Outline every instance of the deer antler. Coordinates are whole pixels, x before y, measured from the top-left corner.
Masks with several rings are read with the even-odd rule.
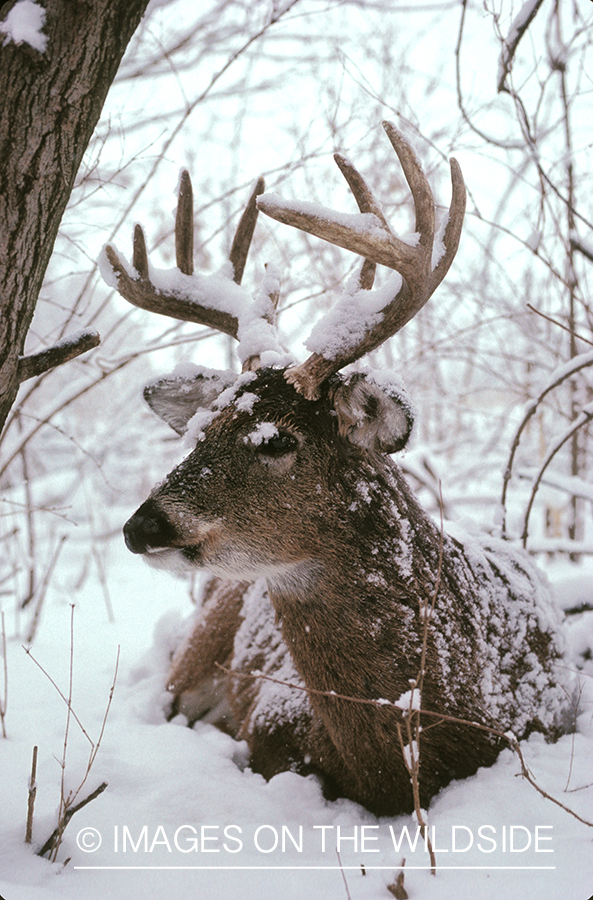
[[[382,212],[379,204],[363,177],[343,155],[335,154],[335,160],[347,181],[359,206],[360,215],[344,215],[313,204],[284,201],[273,195],[265,195],[257,200],[258,208],[269,216],[364,257],[365,262],[357,288],[369,291],[367,277],[373,264],[382,264],[398,272],[403,279],[374,315],[362,334],[346,334],[337,347],[329,345],[315,352],[303,363],[287,371],[286,378],[309,400],[317,397],[320,384],[332,374],[374,349],[402,328],[424,305],[445,276],[457,251],[465,211],[466,195],[462,174],[457,161],[451,158],[452,201],[442,239],[442,251],[435,241],[435,207],[432,191],[414,151],[392,123],[384,122],[383,126],[398,157],[414,200],[417,240],[413,243],[399,238],[393,233]]]
[[[240,285],[259,209],[279,221],[289,224],[364,257],[364,262],[356,283],[350,286],[306,342],[313,352],[305,362],[286,370],[286,379],[309,400],[317,397],[321,383],[334,373],[368,353],[402,328],[424,305],[445,276],[457,251],[465,211],[466,193],[460,167],[451,159],[452,201],[442,237],[436,235],[435,206],[432,191],[414,151],[392,123],[382,123],[398,157],[414,200],[416,233],[411,241],[397,237],[392,231],[373,192],[357,169],[344,157],[336,153],[335,160],[350,187],[361,212],[348,216],[311,203],[287,202],[273,195],[260,196],[265,188],[263,178],[259,179],[237,228],[229,257],[233,275],[201,276],[193,272],[193,198],[189,173],[182,171],[175,227],[176,271],[162,274],[150,269],[143,229],[137,224],[134,229],[132,270],[109,245],[104,252],[120,294],[128,301],[145,310],[204,325],[227,334],[240,341],[239,353],[245,371],[259,368],[264,351],[271,351],[276,363],[284,358],[275,336],[274,318],[278,295],[278,280],[270,275],[262,293],[252,301]],[[377,263],[389,267],[402,276],[391,280],[380,290],[371,291]]]
[[[231,284],[240,285],[258,214],[256,199],[264,191],[264,180],[260,177],[239,223],[229,256],[233,271],[233,278],[221,289],[220,280],[210,283],[207,276],[198,281],[195,275],[189,283],[177,278],[173,287],[158,286],[151,277],[143,228],[137,224],[134,228],[132,265],[136,272],[131,272],[112,246],[106,245],[104,253],[116,278],[116,288],[124,298],[137,307],[181,320],[205,325],[238,339],[239,318],[227,307],[240,305],[246,301],[243,292],[228,292]],[[180,181],[175,227],[175,246],[177,267],[183,276],[193,276],[193,193],[189,173],[183,169]],[[226,304],[218,300],[217,293],[225,294]],[[195,295],[200,295],[201,302],[196,302]]]

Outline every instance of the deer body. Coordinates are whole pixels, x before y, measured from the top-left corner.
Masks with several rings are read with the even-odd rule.
[[[307,401],[275,370],[262,370],[237,391],[230,404],[215,414],[189,457],[168,476],[126,526],[128,546],[155,564],[173,568],[198,565],[218,576],[243,581],[264,577],[284,643],[309,694],[309,703],[288,726],[301,735],[297,741],[275,734],[270,761],[260,723],[250,724],[239,684],[225,683],[231,726],[252,743],[252,765],[269,777],[286,767],[322,773],[329,792],[357,800],[379,815],[411,809],[412,795],[398,731],[403,712],[390,706],[364,705],[316,692],[333,692],[353,698],[397,702],[424,673],[421,695],[422,709],[522,736],[533,729],[553,734],[562,697],[553,666],[560,656],[553,637],[556,620],[542,597],[546,588],[527,562],[500,550],[498,560],[476,545],[469,555],[460,543],[443,534],[418,504],[397,466],[388,457],[364,450],[340,432],[346,412],[336,413],[336,397],[343,382],[324,391],[319,401]],[[452,778],[465,776],[493,762],[501,746],[500,738],[471,727],[436,720],[422,737],[420,779],[422,804]],[[241,602],[233,594],[223,657],[232,662],[229,643],[233,620],[240,628]],[[254,703],[252,684],[247,696],[248,708]],[[425,620],[435,598],[425,639]]]
[[[355,197],[360,214],[345,216],[316,206],[288,203],[262,193],[259,181],[241,221],[230,253],[231,275],[193,283],[191,187],[187,173],[182,176],[176,225],[177,268],[185,277],[153,283],[142,230],[135,230],[133,270],[108,246],[104,261],[122,296],[143,308],[215,327],[239,340],[242,375],[201,370],[156,381],[144,391],[150,407],[179,433],[191,437],[194,448],[124,526],[128,549],[169,570],[202,568],[216,576],[207,588],[203,611],[190,638],[174,659],[168,683],[177,703],[194,703],[190,718],[202,717],[247,740],[253,768],[268,777],[289,768],[322,774],[328,795],[349,796],[379,815],[397,813],[427,802],[445,783],[493,762],[508,730],[520,737],[534,730],[555,735],[565,695],[557,680],[557,623],[544,584],[525,556],[447,537],[418,504],[391,455],[405,446],[412,426],[412,411],[402,392],[377,375],[341,371],[397,332],[422,308],[445,275],[457,250],[465,208],[465,191],[459,165],[451,159],[452,204],[440,230],[429,183],[411,147],[392,124],[383,123],[414,198],[416,237],[411,241],[395,236],[364,177],[342,155],[335,158]],[[253,298],[244,292],[245,309],[234,306],[258,210],[362,256],[365,262],[312,342],[306,362],[286,368],[273,331],[278,285],[270,278]],[[257,671],[303,687],[307,694],[285,685],[236,677]],[[396,271],[381,289],[372,291],[376,264]],[[420,787],[415,799],[410,782],[412,771]],[[178,285],[168,295],[158,284]]]

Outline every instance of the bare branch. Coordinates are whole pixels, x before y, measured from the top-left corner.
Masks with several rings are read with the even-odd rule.
[[[497,92],[510,92],[505,81],[511,70],[515,54],[519,44],[542,4],[544,0],[527,0],[522,6],[518,14],[511,24],[507,38],[503,42],[499,62],[499,67],[497,81]]]
[[[536,495],[545,472],[552,460],[560,450],[577,432],[581,428],[593,419],[593,410],[590,411],[584,410],[576,420],[571,425],[567,431],[557,440],[547,454],[541,465],[533,484],[527,507],[525,512],[523,528],[521,538],[523,546],[526,547],[528,536],[529,519]]]
[[[84,799],[74,806],[65,811],[63,819],[49,837],[37,854],[38,856],[42,857],[49,853],[53,852],[59,847],[63,834],[65,828],[74,814],[87,805],[104,791],[108,786],[108,782],[103,782]]]
[[[439,723],[444,722],[471,727],[488,733],[505,740],[509,746],[518,756],[521,767],[521,773],[532,786],[544,797],[584,824],[593,828],[593,821],[585,819],[555,798],[539,786],[530,772],[523,755],[518,741],[512,736],[493,727],[468,720],[429,710],[422,709],[418,711],[421,715],[438,719]],[[390,708],[402,714],[402,710],[394,704],[363,698],[358,698],[329,691],[321,691],[268,676],[260,672],[244,673],[229,669],[216,662],[215,666],[223,672],[233,677],[255,680],[259,679],[264,680],[302,692],[319,695],[331,698],[345,700],[352,703],[372,706],[383,709]]]
[[[503,486],[501,498],[501,505],[503,513],[502,534],[506,537],[506,503],[509,484],[512,474],[514,461],[524,430],[546,396],[569,378],[578,372],[593,365],[593,352],[589,351],[588,353],[577,356],[566,365],[562,367],[560,371],[540,392],[537,398],[528,405],[526,412],[515,433],[506,467],[503,476]]]
[[[19,358],[17,376],[21,383],[32,377],[40,375],[49,370],[64,363],[97,346],[100,342],[100,335],[95,330],[86,330],[72,335],[54,346],[45,349],[36,353]]]

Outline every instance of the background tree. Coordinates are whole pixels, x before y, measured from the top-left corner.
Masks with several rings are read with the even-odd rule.
[[[91,6],[66,0],[49,0],[39,5],[27,0],[2,5],[0,16],[0,82],[3,87],[0,122],[0,219],[2,226],[0,253],[0,430],[3,426],[21,381],[92,345],[94,338],[76,339],[69,348],[33,361],[19,362],[55,240],[82,159],[125,50],[144,13],[149,0],[98,0]]]

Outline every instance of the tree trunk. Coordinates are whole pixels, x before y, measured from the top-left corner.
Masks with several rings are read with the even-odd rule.
[[[15,399],[19,384],[18,363],[59,227],[78,169],[124,52],[144,13],[149,0],[45,0],[46,15],[43,32],[48,41],[43,53],[26,43],[16,44],[0,32],[0,83],[3,92],[0,107],[0,430]],[[7,16],[7,4],[1,9],[4,22]]]

